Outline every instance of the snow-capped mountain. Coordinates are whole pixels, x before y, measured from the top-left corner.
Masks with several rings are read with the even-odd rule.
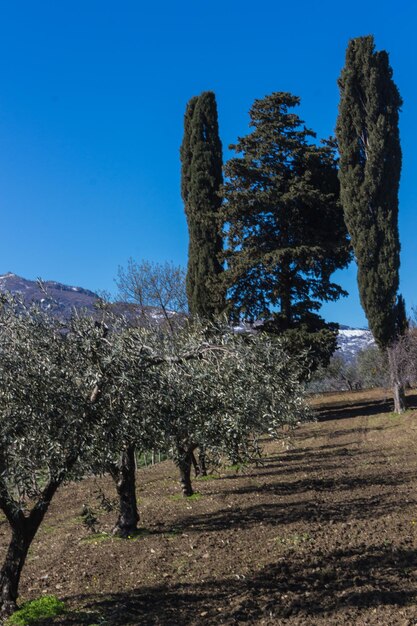
[[[375,345],[375,341],[370,330],[362,329],[355,329],[344,326],[340,326],[337,343],[339,348],[336,353],[341,355],[348,361],[353,360],[359,351],[369,347]]]
[[[335,354],[342,356],[346,361],[350,361],[354,360],[358,352],[376,344],[371,331],[364,329],[355,329],[348,326],[340,325],[337,341],[337,345],[338,347]],[[256,322],[252,324],[242,322],[233,328],[236,333],[244,333],[253,332],[261,322]]]
[[[33,302],[41,303],[44,309],[63,319],[69,319],[74,309],[84,310],[91,314],[97,311],[95,305],[100,297],[96,292],[80,287],[69,286],[55,281],[42,281],[42,286],[36,281],[29,280],[9,272],[0,276],[0,291],[8,291],[14,294],[20,294],[27,305]],[[162,324],[166,318],[161,309],[154,306],[146,306],[142,308],[137,305],[121,302],[116,302],[112,304],[114,312],[123,314],[127,317],[133,316],[142,318],[141,323],[154,324]],[[171,319],[180,319],[179,315],[172,311],[167,311],[167,316]]]
[[[90,290],[80,287],[69,286],[55,281],[43,281],[43,290],[37,282],[23,278],[11,272],[0,275],[0,291],[9,291],[16,294],[20,293],[27,304],[34,301],[39,302],[54,313],[67,319],[74,308],[83,309],[91,312],[95,310],[94,305],[99,298],[98,294]],[[340,326],[338,338],[338,353],[348,360],[352,360],[360,350],[375,344],[371,331],[364,329],[354,329],[347,326]],[[154,307],[147,307],[147,317],[156,321],[163,321],[161,310]],[[116,306],[118,311],[129,315],[132,311],[131,305],[119,303]],[[235,328],[235,332],[248,332],[252,326],[242,324]]]

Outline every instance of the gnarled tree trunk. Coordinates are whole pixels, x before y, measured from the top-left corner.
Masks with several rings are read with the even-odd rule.
[[[1,616],[5,617],[9,616],[16,610],[17,606],[18,589],[22,569],[24,565],[31,542],[36,532],[37,528],[33,530],[26,527],[26,523],[16,525],[12,530],[12,535],[0,575],[0,588]]]
[[[119,499],[119,515],[116,523],[112,531],[114,535],[125,538],[137,531],[137,526],[139,518],[136,495],[136,481],[135,474],[136,470],[135,455],[135,446],[128,446],[121,454],[120,459],[118,464],[113,464],[109,467],[110,473],[115,483],[117,492]]]
[[[18,591],[21,573],[24,566],[29,548],[48,509],[53,496],[62,482],[62,478],[49,482],[44,489],[39,499],[27,517],[22,512],[8,495],[3,483],[0,487],[0,505],[6,516],[10,525],[12,534],[4,562],[0,572],[0,623],[13,613],[17,607]]]

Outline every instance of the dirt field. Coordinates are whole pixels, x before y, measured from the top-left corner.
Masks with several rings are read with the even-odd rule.
[[[112,485],[107,479],[89,480],[62,488],[32,548],[22,577],[22,600],[52,593],[67,601],[68,613],[52,622],[61,626],[202,625],[349,625],[408,626],[417,625],[417,412],[412,408],[402,417],[393,415],[382,391],[329,395],[311,400],[318,413],[319,422],[300,428],[289,450],[277,443],[267,444],[263,466],[224,470],[220,475],[195,484],[201,495],[193,499],[180,498],[175,468],[168,462],[138,472],[138,489],[143,533],[127,541],[88,533],[79,518],[83,502],[99,509],[94,491],[101,487],[110,499],[114,497]],[[109,532],[116,512],[100,512],[99,531]],[[2,547],[7,541],[7,524],[3,521],[0,526]],[[408,397],[410,406],[417,406],[417,395]]]

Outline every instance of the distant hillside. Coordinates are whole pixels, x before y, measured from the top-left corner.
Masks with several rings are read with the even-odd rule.
[[[74,308],[81,309],[94,310],[94,304],[100,296],[92,291],[79,287],[70,286],[54,281],[42,281],[47,295],[41,290],[37,282],[23,278],[10,272],[0,276],[0,291],[8,291],[14,294],[21,294],[26,304],[33,302],[41,302],[47,308],[53,312],[63,317],[69,317]]]
[[[96,292],[80,287],[70,286],[54,281],[42,281],[43,291],[37,282],[23,278],[10,272],[0,276],[0,291],[8,291],[14,294],[21,294],[26,304],[34,302],[39,302],[48,310],[55,315],[65,319],[69,318],[74,309],[85,310],[90,313],[95,312],[95,304],[100,297]],[[116,301],[112,306],[115,312],[124,314],[128,317],[133,316],[143,316],[142,323],[160,323],[165,319],[161,309],[149,306],[142,308],[136,305]],[[178,313],[168,312],[168,317],[176,317]]]
[[[95,303],[99,297],[97,293],[81,287],[70,286],[54,281],[42,281],[49,298],[41,290],[37,282],[23,278],[10,272],[0,276],[0,291],[9,291],[16,294],[20,292],[27,304],[34,301],[39,302],[54,313],[66,318],[70,316],[72,309],[84,309],[93,313]],[[341,325],[338,338],[338,353],[342,355],[348,360],[352,360],[359,351],[375,344],[371,331],[364,329],[356,329]],[[164,317],[156,307],[149,307],[146,312],[148,317],[158,322]],[[117,303],[117,309],[128,314],[132,312],[132,306]],[[241,332],[247,326],[241,325],[235,329]]]

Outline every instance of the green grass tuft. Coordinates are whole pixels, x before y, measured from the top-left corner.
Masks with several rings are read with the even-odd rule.
[[[82,542],[87,543],[91,543],[96,544],[113,538],[114,537],[110,534],[105,532],[101,532],[97,533],[93,533],[88,536],[81,539]]]
[[[201,493],[197,492],[196,492],[191,495],[192,496],[187,496],[186,499],[187,501],[192,500],[198,500],[202,498],[204,496]]]
[[[307,533],[303,533],[301,534],[293,534],[286,537],[276,537],[275,542],[277,545],[295,549],[302,546],[302,544],[307,544],[313,541],[312,537]]]
[[[65,609],[64,603],[54,596],[46,596],[26,603],[6,620],[6,626],[28,626],[41,620],[54,617],[63,613]]]

